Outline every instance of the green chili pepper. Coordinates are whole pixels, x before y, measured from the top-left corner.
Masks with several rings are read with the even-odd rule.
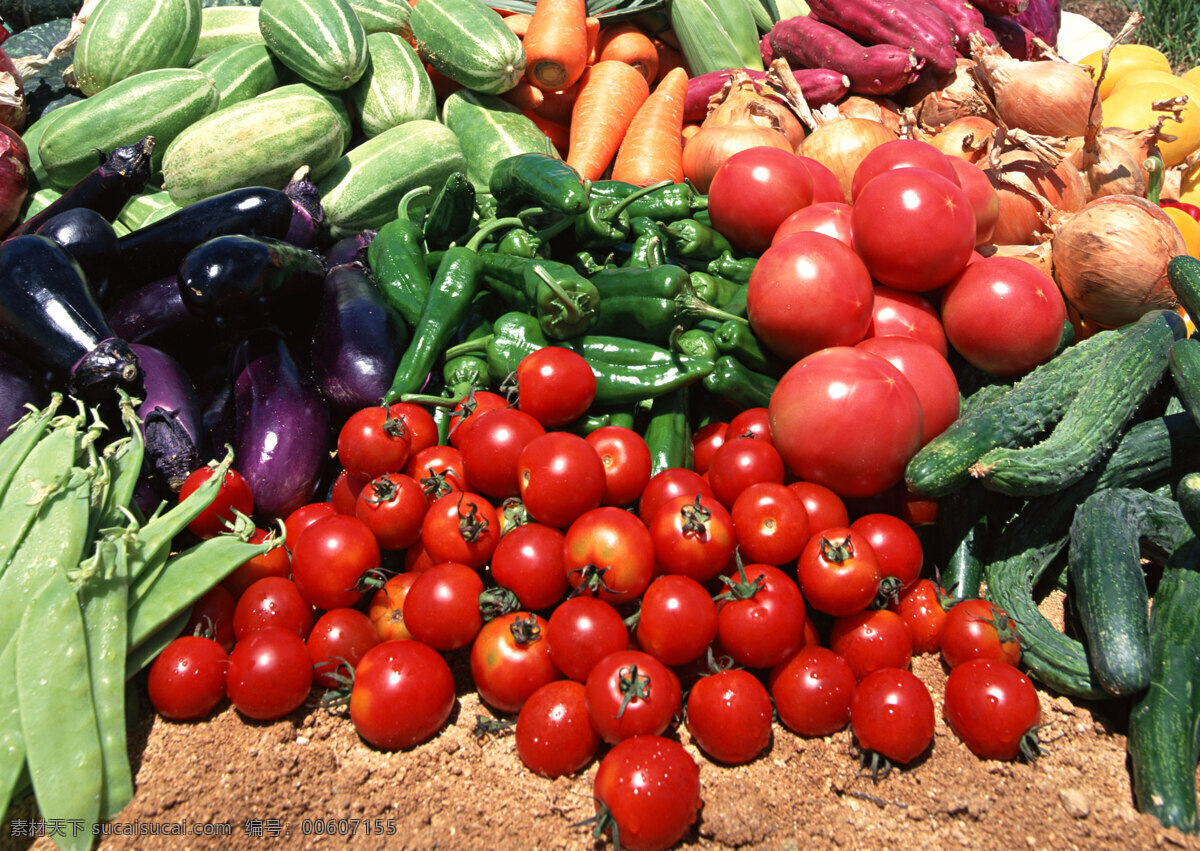
[[[473,389],[489,389],[493,386],[488,370],[487,362],[484,358],[473,355],[464,355],[447,359],[443,366],[442,377],[448,394],[453,397],[463,397]]]
[[[502,227],[519,226],[520,220],[515,218],[493,219],[478,230],[467,244],[447,249],[411,337],[394,375],[391,386],[385,395],[385,404],[397,401],[401,395],[414,392],[423,385],[435,362],[465,318],[480,287],[482,265],[477,248],[492,232]]]
[[[629,207],[640,198],[661,187],[669,185],[670,180],[639,188],[620,200],[604,199],[592,199],[585,212],[576,217],[574,223],[575,242],[578,247],[586,249],[610,248],[627,239],[631,231]]]
[[[667,468],[678,467],[692,468],[692,434],[690,426],[689,399],[690,391],[688,387],[682,387],[654,398],[650,411],[650,417],[642,435],[651,454],[651,475],[656,474]]]
[[[628,210],[632,217],[646,216],[658,220],[667,221],[693,216],[696,212],[707,208],[707,196],[697,192],[691,183],[686,182],[680,183],[669,183],[650,193],[641,196]],[[638,191],[636,185],[620,181],[602,180],[592,182],[590,193],[592,198],[603,198],[611,200],[620,200]]]
[[[636,420],[635,415],[635,405],[631,404],[623,405],[592,405],[583,416],[563,428],[581,436],[585,436],[600,428],[610,426],[618,426],[633,429]]]
[[[717,359],[712,371],[703,379],[704,387],[711,393],[743,409],[757,407],[767,407],[777,382],[774,378],[751,370],[735,358],[725,355]]]
[[[663,294],[648,285],[649,293],[644,295],[629,293],[602,294],[593,333],[625,336],[665,344],[677,324],[689,327],[702,318],[743,321],[699,299],[691,288],[687,272],[678,267],[666,266],[642,271],[649,280],[679,281],[678,291],[672,296]],[[639,270],[621,269],[625,273],[633,273]]]
[[[703,271],[692,271],[689,276],[694,290],[701,299],[708,303],[744,317],[744,309],[739,313],[732,311],[726,306],[745,289],[745,285]]]
[[[532,259],[537,255],[542,242],[540,238],[525,228],[512,228],[497,242],[495,249],[496,253]]]
[[[655,298],[675,299],[681,296],[690,283],[688,272],[681,267],[671,265],[649,268],[623,267],[606,268],[591,275],[589,279],[596,288],[601,299],[636,296]]]
[[[764,348],[752,330],[744,321],[728,321],[721,324],[712,334],[715,346],[721,354],[734,357],[749,369],[775,377],[781,376],[787,367],[778,357]]]
[[[544,334],[550,339],[569,339],[585,333],[594,324],[600,305],[600,297],[595,286],[568,264],[545,260],[532,260],[493,253],[484,253],[481,257],[484,285],[497,294],[509,309],[536,314]]]
[[[413,199],[431,192],[427,185],[409,191],[399,202],[397,217],[381,227],[369,245],[367,253],[368,265],[377,286],[387,302],[395,309],[410,327],[416,324],[431,285],[431,277],[426,263],[423,228],[409,218],[409,207]]]
[[[667,237],[667,256],[706,261],[715,260],[725,252],[732,252],[733,246],[726,237],[714,228],[692,219],[680,219],[665,225],[663,229]]]
[[[708,263],[705,271],[729,279],[738,283],[747,283],[758,258],[753,256],[741,258],[734,258],[732,252],[722,252],[719,256]]]
[[[693,357],[706,359],[715,363],[721,354],[711,332],[697,327],[685,330],[677,326],[676,332],[672,334],[670,345],[671,349]]]
[[[471,227],[476,208],[476,189],[464,172],[454,172],[449,177],[431,204],[423,225],[423,233],[427,249],[439,250],[447,248],[466,234]]]
[[[659,233],[649,231],[636,237],[632,244],[630,255],[625,264],[626,268],[654,268],[667,264],[667,259],[665,249],[665,237]]]
[[[489,178],[489,191],[497,200],[500,209],[515,209],[535,205],[570,215],[582,213],[588,206],[588,188],[576,170],[561,160],[541,153],[527,152],[508,157],[497,162]]]
[[[589,251],[582,250],[575,253],[571,265],[582,274],[590,277],[591,275],[608,268],[612,258],[611,253],[605,261],[601,262]]]

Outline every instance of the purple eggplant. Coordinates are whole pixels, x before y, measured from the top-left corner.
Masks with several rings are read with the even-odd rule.
[[[334,267],[325,276],[318,315],[315,325],[310,353],[313,374],[322,392],[331,405],[347,413],[359,408],[379,404],[390,385],[408,339],[407,325],[387,306],[362,263],[353,263]]]
[[[0,352],[0,439],[7,435],[11,426],[29,412],[28,404],[40,409],[49,401],[49,393],[44,382],[29,365],[18,358],[6,352]]]
[[[30,233],[0,242],[0,345],[58,379],[67,379],[67,391],[87,402],[108,401],[114,388],[124,388],[134,395],[141,394],[141,376],[137,358],[129,344],[115,335],[89,286],[82,268],[66,249],[48,237]]]
[[[357,262],[365,265],[367,261],[367,252],[370,244],[378,232],[374,230],[368,229],[353,235],[342,238],[325,250],[323,254],[327,268],[332,269],[338,266]]]
[[[284,193],[292,200],[294,208],[292,221],[284,240],[305,249],[315,246],[318,232],[324,221],[324,213],[321,204],[319,191],[315,183],[310,179],[308,166],[302,166],[283,189]]]
[[[195,315],[211,318],[233,318],[284,304],[285,300],[295,301],[316,290],[325,274],[324,262],[316,253],[277,239],[239,235],[226,235],[211,239],[188,252],[178,269],[178,285],[184,303]]]
[[[197,331],[204,327],[204,323],[189,310],[182,297],[176,276],[172,275],[144,285],[107,308],[105,314],[115,334],[131,343],[151,342],[160,344],[167,339],[171,339],[177,343],[181,341],[181,335]]]
[[[47,219],[35,232],[49,237],[62,246],[79,262],[97,299],[103,301],[107,287],[108,276],[116,255],[118,238],[111,222],[96,210],[85,207],[76,207],[62,212]]]
[[[177,494],[187,476],[202,464],[205,447],[202,413],[196,389],[181,364],[170,355],[156,348],[139,344],[131,344],[143,370],[145,393],[137,412],[143,421],[149,479],[163,496]]]
[[[301,371],[283,339],[275,337],[264,343],[248,343],[242,359],[245,364],[234,381],[235,428],[233,444],[234,466],[248,481],[255,499],[256,512],[281,519],[311,499],[329,458],[330,420],[328,407],[316,385]]]

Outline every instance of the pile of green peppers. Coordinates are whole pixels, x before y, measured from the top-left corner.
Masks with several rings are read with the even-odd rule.
[[[372,236],[366,255],[372,276],[386,300],[412,330],[385,402],[419,399],[444,412],[474,391],[509,389],[518,363],[529,353],[548,344],[568,347],[587,359],[597,378],[593,408],[572,428],[580,434],[609,423],[638,429],[650,446],[655,469],[690,465],[691,429],[749,407],[765,406],[785,366],[759,344],[746,319],[746,285],[757,257],[739,255],[707,218],[707,199],[687,183],[666,182],[642,188],[613,180],[585,181],[560,159],[527,152],[499,161],[492,174],[487,195],[478,194],[465,175],[453,175],[435,196],[427,186],[411,192],[400,202],[396,217]]]

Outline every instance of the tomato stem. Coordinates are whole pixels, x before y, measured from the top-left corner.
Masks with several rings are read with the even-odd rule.
[[[489,588],[480,593],[478,598],[481,615],[485,622],[521,609],[520,602],[515,593],[509,589],[499,586],[493,588]]]
[[[541,626],[536,613],[525,616],[517,616],[510,626],[510,631],[516,644],[520,646],[525,646],[539,639],[541,635]]]
[[[711,510],[701,503],[701,496],[697,494],[693,503],[683,506],[680,510],[683,517],[681,532],[685,535],[693,535],[703,540],[707,538],[708,528],[708,522],[711,517]]]
[[[640,673],[636,663],[621,669],[619,673],[618,686],[622,696],[621,705],[615,717],[621,718],[628,704],[636,699],[646,700],[650,697],[651,676]]]
[[[822,536],[820,543],[822,558],[829,562],[840,564],[854,557],[855,553],[854,546],[849,534],[838,543]]]
[[[468,543],[474,543],[478,541],[483,533],[487,531],[489,525],[487,520],[479,516],[479,508],[472,502],[464,515],[462,505],[465,495],[459,498],[458,506],[459,522],[458,526],[461,537]]]

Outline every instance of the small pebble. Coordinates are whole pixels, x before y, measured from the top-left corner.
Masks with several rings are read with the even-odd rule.
[[[1060,802],[1068,814],[1075,818],[1084,818],[1088,816],[1090,811],[1090,802],[1087,795],[1078,789],[1066,788],[1059,791]]]

